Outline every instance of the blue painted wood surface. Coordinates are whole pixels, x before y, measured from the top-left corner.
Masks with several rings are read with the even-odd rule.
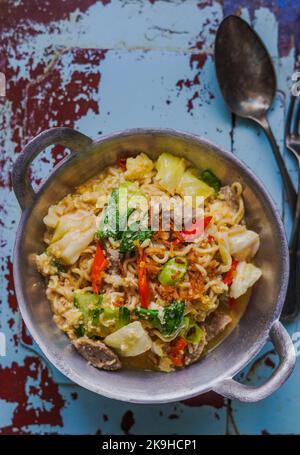
[[[94,138],[102,134],[131,127],[170,127],[199,134],[231,151],[250,166],[265,183],[283,216],[288,233],[291,227],[288,209],[284,201],[281,177],[266,139],[254,124],[241,120],[233,121],[221,98],[214,71],[213,48],[216,29],[225,14],[238,13],[253,25],[265,42],[273,58],[278,78],[278,88],[270,120],[292,176],[296,183],[296,167],[283,148],[284,122],[294,64],[294,21],[300,13],[300,7],[291,1],[207,1],[186,0],[82,1],[69,0],[64,6],[54,1],[52,5],[30,9],[30,0],[4,1],[0,18],[2,39],[0,70],[7,75],[7,98],[0,100],[1,203],[1,267],[3,278],[1,282],[0,331],[7,336],[7,355],[0,358],[0,433],[131,434],[229,434],[300,433],[300,395],[299,390],[300,368],[298,362],[294,373],[284,386],[270,398],[255,404],[244,404],[209,394],[184,403],[148,406],[130,405],[97,396],[71,383],[52,367],[24,331],[14,297],[11,258],[16,228],[20,212],[11,188],[9,173],[13,162],[28,139],[47,127],[64,125],[73,126]],[[240,376],[241,380],[255,385],[271,374],[277,359],[269,345]],[[32,180],[37,185],[65,151],[57,149],[48,151],[33,165]],[[299,319],[288,328],[292,335],[300,330]],[[6,19],[5,12],[12,13],[22,28]]]

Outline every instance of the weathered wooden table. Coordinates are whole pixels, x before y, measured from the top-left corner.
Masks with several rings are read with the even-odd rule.
[[[294,45],[300,31],[300,3],[293,0],[82,0],[0,0],[0,71],[6,74],[7,86],[6,98],[0,98],[1,204],[1,281],[0,332],[6,335],[6,356],[0,356],[0,433],[121,434],[174,434],[235,434],[300,433],[299,363],[289,381],[270,398],[255,404],[232,402],[212,393],[182,403],[148,406],[130,405],[100,397],[72,384],[51,366],[39,351],[21,321],[14,292],[11,255],[20,211],[12,191],[10,172],[14,161],[26,142],[40,131],[53,126],[72,126],[93,137],[125,128],[154,126],[175,128],[199,134],[219,144],[245,161],[263,180],[281,211],[289,233],[290,222],[283,196],[281,179],[266,138],[254,126],[231,117],[221,99],[214,72],[213,47],[217,27],[224,16],[231,13],[240,14],[251,23],[264,40],[273,58],[278,76],[278,91],[270,118],[284,155],[283,139],[284,121],[294,63]],[[257,383],[271,374],[277,362],[271,345],[240,376],[240,380]],[[43,154],[32,167],[32,180],[37,186],[66,152],[62,147],[55,147]],[[296,341],[299,337],[299,319],[288,328]],[[290,171],[296,181],[296,172],[291,159],[287,157]]]

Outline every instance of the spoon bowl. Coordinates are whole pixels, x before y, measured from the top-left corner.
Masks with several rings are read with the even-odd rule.
[[[271,59],[262,41],[250,26],[242,19],[236,16],[228,16],[222,22],[217,33],[215,47],[215,61],[217,77],[224,100],[233,113],[242,117],[251,119],[262,127],[270,143],[281,173],[291,211],[295,213],[296,201],[296,192],[277,144],[266,115],[273,101],[276,91],[276,75]]]
[[[224,100],[232,112],[244,118],[259,119],[264,118],[272,103],[276,92],[276,77],[273,65],[270,57],[263,43],[259,37],[245,21],[236,16],[228,16],[221,24],[217,34],[215,48],[215,59],[217,76]]]
[[[290,277],[289,286],[292,296],[287,298],[284,309],[284,315],[293,317],[296,313],[297,302],[292,295],[298,286],[298,277],[294,270],[297,257],[297,238],[296,231],[298,227],[300,196],[298,198],[285,164],[273,134],[266,115],[273,101],[276,91],[276,75],[271,59],[261,39],[245,21],[236,16],[228,16],[221,24],[217,33],[215,47],[215,61],[217,77],[224,100],[233,113],[242,117],[251,119],[262,127],[270,143],[281,174],[292,213],[295,214],[294,227],[290,247]]]

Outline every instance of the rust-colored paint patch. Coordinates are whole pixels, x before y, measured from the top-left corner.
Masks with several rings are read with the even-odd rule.
[[[192,75],[190,78],[181,79],[177,81],[176,86],[180,93],[184,88],[190,91],[190,95],[187,100],[186,107],[187,105],[187,112],[193,115],[194,103],[196,99],[201,97],[201,72],[207,60],[208,56],[205,50],[205,46],[207,37],[211,35],[215,35],[219,22],[215,19],[212,21],[208,19],[203,26],[195,43],[191,43],[191,48],[192,52],[189,58],[189,64]],[[200,8],[203,8],[208,5],[204,5]]]
[[[265,365],[273,369],[274,369],[276,365],[275,364],[272,359],[268,356],[267,358],[266,356],[265,362],[264,360]]]
[[[196,397],[185,400],[183,402],[185,405],[194,407],[203,406],[211,406],[216,408],[219,409],[225,406],[225,401],[224,397],[221,396],[214,392],[210,391],[210,392],[205,393]]]
[[[194,78],[195,79],[182,79],[177,82],[176,86],[181,90],[184,88],[182,87],[190,88],[196,85],[199,85],[200,81],[199,79],[199,75],[197,73]]]
[[[62,54],[59,60],[49,73],[29,86],[27,90],[26,112],[30,113],[27,117],[27,129],[26,133],[28,138],[35,136],[39,132],[49,128],[49,125],[74,127],[75,122],[87,114],[90,110],[98,115],[100,109],[96,95],[98,94],[101,77],[99,70],[99,64],[105,57],[106,51],[97,49],[87,49],[73,48]],[[55,146],[52,151],[53,164],[55,165],[64,155],[64,148],[60,146]],[[70,67],[66,68],[66,54],[67,52],[67,61]]]
[[[84,13],[92,5],[99,1],[104,5],[109,4],[111,0],[74,0],[70,1],[54,0],[49,1],[41,0],[22,0],[16,3],[14,0],[2,0],[0,12],[0,22],[3,28],[8,28],[15,29],[19,27],[25,28],[26,23],[28,33],[33,32],[30,23],[48,24],[52,22],[69,18],[71,13],[78,11],[78,13]]]
[[[13,278],[13,265],[10,257],[6,257],[6,266],[7,266],[5,275],[6,283],[7,283],[8,301],[9,306],[14,313],[17,312],[18,308],[15,292]]]
[[[198,41],[195,46],[198,51],[192,54],[191,53],[190,61],[190,65],[191,69],[194,69],[201,70],[206,62],[207,58],[207,55],[204,53],[199,53],[199,51],[203,52],[203,46],[204,42],[202,41]],[[198,77],[198,84],[200,82]]]
[[[135,422],[134,416],[132,411],[130,410],[129,410],[123,415],[121,423],[121,427],[123,431],[126,435],[130,435],[130,431]]]
[[[59,426],[63,425],[61,414],[61,410],[65,404],[57,386],[52,379],[47,368],[42,363],[40,359],[36,357],[26,357],[23,365],[19,365],[15,362],[8,368],[0,368],[0,398],[9,402],[18,404],[13,413],[11,425],[4,427],[0,429],[0,434],[11,434],[15,433],[20,434],[24,432],[28,433],[27,427],[33,424]],[[39,397],[39,403],[36,407],[35,401],[31,401],[33,396]]]
[[[33,344],[33,340],[27,329],[25,324],[23,320],[22,319],[21,326],[21,338],[24,344],[27,345],[31,346]]]
[[[43,130],[53,126],[64,126],[73,127],[76,120],[80,119],[90,110],[99,114],[99,106],[95,96],[98,94],[101,77],[99,70],[99,63],[105,58],[106,50],[98,49],[81,49],[73,48],[65,51],[61,50],[55,61],[55,51],[50,47],[44,50],[43,62],[34,63],[32,57],[18,53],[18,35],[9,35],[0,42],[0,52],[3,56],[0,60],[0,71],[5,72],[7,80],[6,99],[11,102],[11,110],[15,114],[9,119],[10,125],[5,124],[5,116],[0,121],[0,128],[4,129],[11,128],[12,141],[16,144],[15,152],[19,153],[26,142],[31,138]],[[10,62],[9,49],[14,49],[16,62],[21,61],[28,71],[29,77],[19,77],[19,66]],[[55,147],[52,153],[55,165],[64,154],[62,147]],[[11,169],[12,159],[4,154],[1,158],[2,168]],[[11,188],[11,177],[6,177],[4,181],[0,180],[1,185]],[[49,66],[49,53],[54,58],[53,63]],[[65,67],[67,55],[70,60]],[[8,171],[5,175],[9,175]]]
[[[198,91],[193,94],[193,95],[189,100],[188,98],[187,105],[187,110],[189,113],[193,110],[194,106],[194,103],[192,103],[196,100],[195,99],[199,98],[199,94]]]
[[[11,318],[7,321],[8,323],[8,325],[10,329],[14,326],[15,322],[16,321],[12,318]]]
[[[262,365],[265,364],[266,359],[275,354],[275,352],[274,350],[270,350],[258,357],[256,359],[252,364],[247,373],[245,377],[244,381],[247,382],[251,381],[254,376],[258,377],[259,370]]]

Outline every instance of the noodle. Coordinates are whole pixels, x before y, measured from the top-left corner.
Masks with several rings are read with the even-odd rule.
[[[51,304],[55,323],[74,341],[84,333],[86,338],[102,340],[112,333],[116,333],[120,325],[116,318],[117,311],[124,306],[129,310],[131,321],[141,321],[141,326],[153,344],[151,351],[152,359],[158,356],[156,368],[169,371],[176,367],[182,366],[176,358],[172,360],[174,342],[189,333],[184,332],[182,314],[180,324],[172,334],[166,335],[161,327],[165,322],[165,309],[172,305],[184,303],[185,322],[193,327],[198,324],[203,337],[203,349],[206,343],[206,320],[220,307],[228,314],[233,314],[228,304],[233,293],[231,286],[239,292],[237,280],[239,263],[246,265],[250,271],[250,260],[257,251],[259,239],[255,232],[247,230],[244,217],[245,211],[241,185],[238,181],[221,188],[220,192],[212,194],[211,189],[204,202],[204,216],[208,220],[200,237],[190,241],[188,237],[193,229],[179,232],[174,229],[175,211],[171,212],[170,231],[150,232],[151,237],[145,235],[141,241],[133,240],[132,248],[126,244],[127,238],[110,231],[101,237],[105,269],[100,273],[97,284],[94,279],[96,258],[99,253],[99,243],[94,234],[106,221],[108,207],[116,189],[128,186],[148,200],[152,197],[166,197],[168,193],[162,184],[151,160],[142,154],[127,160],[126,170],[116,166],[108,167],[98,175],[86,182],[49,209],[44,221],[46,228],[44,236],[45,252],[36,256],[37,269],[47,278],[46,294]],[[97,314],[91,305],[84,310],[76,301],[81,295],[94,296],[97,285],[101,287],[102,305]],[[157,318],[155,324],[151,318],[138,319],[136,310],[145,306],[153,311]],[[141,277],[147,275],[150,301],[144,306],[141,291]],[[194,355],[195,347],[192,342],[186,341],[188,347],[182,361],[187,365],[193,361],[188,357]],[[149,212],[134,207],[128,215],[133,212],[133,221],[139,223],[140,214]],[[129,160],[136,160],[143,166],[139,174],[137,166],[130,166]],[[258,277],[257,267],[251,270]],[[131,248],[123,253],[121,248]]]

